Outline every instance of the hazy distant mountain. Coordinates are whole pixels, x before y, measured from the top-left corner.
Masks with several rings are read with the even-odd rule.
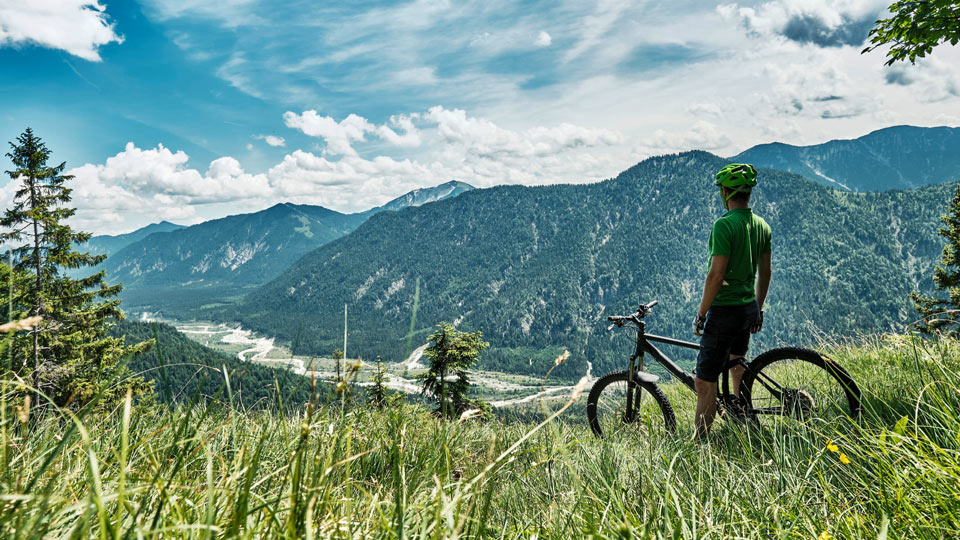
[[[128,308],[167,309],[174,307],[198,307],[210,302],[216,303],[239,295],[276,277],[305,253],[347,234],[376,213],[418,205],[453,196],[470,189],[469,185],[458,182],[449,182],[433,188],[418,189],[375,209],[363,213],[345,214],[318,206],[281,203],[260,212],[230,216],[167,232],[152,234],[117,251],[105,261],[109,281],[124,283],[124,306]]]
[[[855,191],[878,191],[892,189],[908,189],[948,181],[960,180],[960,128],[940,127],[929,128],[906,126],[897,126],[878,130],[859,138],[850,140],[835,140],[812,146],[795,146],[782,143],[760,144],[730,158],[733,161],[749,162],[757,166],[789,171],[831,187]]]
[[[265,334],[297,342],[300,351],[327,355],[343,340],[343,304],[349,304],[351,351],[364,357],[398,361],[405,353],[414,304],[418,305],[414,343],[421,343],[439,321],[456,322],[463,330],[480,330],[491,346],[483,358],[483,368],[543,374],[565,347],[573,353],[566,375],[582,374],[590,360],[596,374],[623,363],[632,346],[626,333],[604,333],[606,315],[628,313],[641,301],[660,300],[648,328],[654,333],[693,339],[688,326],[697,305],[708,263],[707,242],[712,222],[724,212],[711,177],[727,161],[702,151],[648,159],[611,180],[587,185],[503,186],[476,191],[423,207],[376,215],[349,235],[308,253],[278,278],[247,296],[243,302],[219,312]],[[815,345],[817,336],[900,330],[915,317],[908,295],[913,290],[930,291],[932,270],[943,244],[936,230],[954,184],[940,184],[915,190],[874,193],[850,193],[826,188],[791,173],[764,169],[752,206],[773,226],[774,272],[764,332],[757,337],[767,346],[782,343]],[[668,349],[686,361],[693,361],[690,353]]]
[[[87,251],[96,255],[104,254],[108,256],[131,244],[140,240],[156,232],[168,232],[184,228],[183,226],[165,221],[148,225],[133,232],[119,235],[106,235],[94,236],[87,242],[76,248],[82,251]]]

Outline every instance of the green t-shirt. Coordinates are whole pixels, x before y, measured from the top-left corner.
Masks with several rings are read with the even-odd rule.
[[[709,256],[720,255],[729,257],[728,263],[723,283],[712,305],[723,306],[749,304],[755,300],[755,281],[760,255],[771,252],[771,229],[763,219],[753,214],[750,208],[730,210],[715,222],[709,240]]]

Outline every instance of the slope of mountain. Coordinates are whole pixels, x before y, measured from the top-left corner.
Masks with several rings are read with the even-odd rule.
[[[724,212],[710,178],[726,161],[703,151],[648,159],[611,180],[594,184],[535,187],[505,186],[471,192],[427,206],[376,215],[350,234],[305,255],[281,276],[247,296],[243,302],[219,313],[255,329],[291,341],[298,335],[300,351],[329,354],[343,337],[343,304],[349,305],[350,353],[396,361],[405,354],[413,307],[417,303],[415,345],[440,321],[455,321],[462,330],[481,330],[492,347],[484,354],[483,368],[543,374],[561,349],[569,348],[576,359],[559,368],[566,375],[582,374],[590,360],[595,374],[623,363],[631,348],[628,333],[604,333],[606,315],[629,313],[640,301],[659,300],[648,329],[655,333],[690,339],[689,322],[695,312],[708,262],[706,243],[712,222]],[[820,336],[899,330],[914,316],[907,293],[932,287],[930,274],[943,244],[935,231],[953,185],[942,184],[911,191],[852,193],[829,189],[790,173],[763,169],[753,206],[771,224],[774,235],[774,274],[762,344],[814,344]],[[681,360],[692,361],[691,355],[679,350]]]
[[[317,206],[282,203],[260,212],[231,216],[168,232],[153,234],[127,246],[109,257],[105,264],[110,282],[124,283],[122,297],[126,308],[180,310],[198,308],[210,302],[217,303],[241,295],[248,289],[265,283],[278,275],[304,254],[352,231],[371,216],[382,211],[418,205],[456,195],[470,188],[468,184],[450,182],[436,187],[416,190],[382,206],[363,213],[345,214]]]
[[[95,255],[110,255],[133,243],[137,242],[156,232],[168,232],[184,228],[183,226],[164,221],[161,222],[148,225],[133,232],[119,235],[106,235],[94,236],[87,242],[78,246],[77,249],[83,251],[87,251]]]
[[[467,191],[474,189],[472,185],[459,181],[453,180],[446,183],[430,188],[423,188],[414,190],[379,207],[374,208],[362,213],[368,217],[385,210],[394,211],[400,210],[407,207],[417,206],[455,196]]]
[[[731,161],[749,162],[755,165],[792,172],[831,187],[855,191],[877,191],[891,189],[908,189],[948,181],[960,180],[960,128],[939,127],[927,128],[908,126],[895,126],[875,131],[862,137],[850,140],[835,140],[812,146],[796,146],[780,143],[758,145],[732,157]]]

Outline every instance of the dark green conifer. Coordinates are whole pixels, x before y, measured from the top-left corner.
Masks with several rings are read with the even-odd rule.
[[[371,403],[379,409],[382,409],[386,401],[386,389],[385,385],[386,377],[386,373],[380,356],[377,356],[376,370],[373,375],[373,384],[371,396]]]
[[[458,330],[448,323],[442,321],[428,340],[429,344],[422,355],[429,360],[429,371],[422,376],[422,391],[436,401],[438,405],[437,412],[443,417],[460,414],[473,404],[466,396],[470,386],[469,369],[480,357],[481,351],[490,345],[483,341],[481,332],[467,333]]]
[[[124,318],[116,296],[122,287],[105,283],[103,271],[78,279],[71,279],[63,270],[97,265],[106,257],[79,252],[73,247],[89,240],[91,234],[74,230],[65,222],[76,213],[69,205],[72,191],[64,185],[72,176],[63,174],[67,164],[47,165],[52,151],[28,128],[10,145],[12,150],[5,155],[13,162],[13,169],[5,172],[19,185],[11,205],[0,220],[3,242],[11,246],[15,270],[31,275],[14,308],[43,319],[42,323],[27,335],[14,339],[11,369],[60,405],[68,404],[81,405],[108,388],[117,394],[124,393],[130,385],[141,391],[144,383],[138,378],[121,385],[114,385],[123,370],[117,366],[123,357],[149,346],[149,341],[133,347],[126,347],[122,338],[107,336],[110,321]]]
[[[955,336],[960,334],[960,272],[960,184],[958,184],[953,198],[948,207],[948,213],[940,218],[945,226],[939,230],[939,234],[946,238],[947,242],[942,252],[941,263],[935,268],[933,278],[937,291],[946,291],[947,299],[920,296],[915,291],[911,296],[917,309],[924,318],[919,326],[921,330],[927,332],[938,330]]]

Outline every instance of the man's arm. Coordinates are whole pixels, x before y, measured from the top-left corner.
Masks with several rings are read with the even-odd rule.
[[[724,255],[713,255],[711,259],[711,265],[706,278],[702,298],[698,311],[698,315],[703,317],[715,299],[722,285],[725,273],[728,265],[729,257]]]
[[[771,277],[771,253],[769,252],[760,255],[758,269],[758,277],[755,289],[756,300],[761,310],[762,309],[767,295]]]

